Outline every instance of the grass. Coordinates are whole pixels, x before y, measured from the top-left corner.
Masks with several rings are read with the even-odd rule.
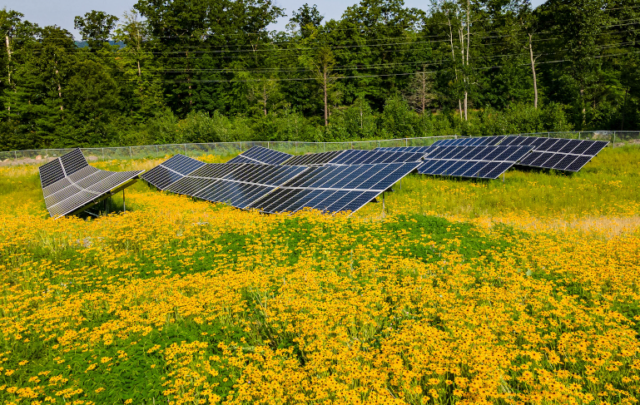
[[[474,182],[412,175],[385,197],[385,215],[380,204],[370,204],[353,216],[328,216],[307,212],[295,216],[258,214],[154,191],[141,181],[126,191],[128,212],[87,220],[77,218],[47,219],[35,166],[0,168],[0,377],[0,403],[148,404],[247,403],[386,403],[433,404],[523,403],[540,404],[635,403],[640,393],[640,248],[638,148],[607,149],[580,173],[569,176],[554,172],[509,171],[504,181]],[[161,160],[104,161],[95,165],[106,170],[150,169]],[[221,162],[221,158],[209,156],[206,161]]]

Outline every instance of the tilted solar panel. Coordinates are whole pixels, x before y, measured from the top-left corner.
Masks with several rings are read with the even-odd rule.
[[[265,164],[276,165],[281,164],[290,159],[293,155],[258,146],[255,146],[232,159],[228,163],[244,163]]]
[[[395,152],[418,153],[426,154],[435,147],[433,146],[407,146],[403,147],[379,147],[374,150],[378,151]]]
[[[316,166],[323,165],[329,162],[345,151],[329,151],[331,152],[316,153],[312,153],[304,155],[298,156],[293,156],[282,164],[289,165],[295,165]]]
[[[178,154],[143,174],[141,178],[160,190],[164,190],[172,184],[179,180],[190,173],[205,165],[205,163],[188,157],[183,155]]]
[[[331,165],[349,165],[372,164],[398,163],[413,162],[420,162],[424,154],[422,153],[410,153],[390,151],[368,150],[345,150],[328,163]]]
[[[166,191],[214,202],[223,202],[239,208],[245,208],[253,202],[271,192],[281,185],[310,168],[302,166],[265,165],[225,163],[227,164],[206,164],[168,187]]]
[[[393,163],[386,164],[335,166],[316,167],[309,169],[259,200],[251,204],[249,208],[256,208],[268,213],[287,212],[296,212],[306,208],[316,209],[326,212],[339,212],[348,211],[355,212],[417,168],[420,163]]]
[[[143,171],[117,172],[102,171],[90,166],[79,148],[75,150],[40,167],[40,175],[46,207],[52,217],[59,217],[85,210],[98,201],[132,184]]]
[[[447,146],[494,146],[500,144],[504,137],[502,136],[485,136],[481,137],[472,137],[451,139],[443,140],[435,142],[432,146],[442,147]]]
[[[514,136],[507,136],[501,145],[529,145],[533,147],[533,152],[517,164],[520,166],[524,166],[574,172],[579,171],[603,149],[608,145],[608,142],[599,141],[553,138]]]
[[[525,157],[533,148],[529,146],[448,146],[435,149],[426,156],[424,162],[418,169],[418,173],[423,174],[473,178],[495,179]]]

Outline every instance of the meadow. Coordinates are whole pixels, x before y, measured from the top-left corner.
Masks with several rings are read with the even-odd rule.
[[[305,212],[294,215],[264,215],[159,192],[140,182],[126,192],[127,213],[117,212],[95,219],[47,219],[36,166],[0,167],[0,404],[287,404],[292,403],[409,404],[635,404],[640,391],[640,147],[608,148],[578,174],[513,170],[497,181],[468,181],[411,175],[384,196],[351,216]],[[96,167],[111,170],[151,169],[161,159],[97,162]],[[223,162],[228,157],[207,156],[208,162]],[[121,196],[115,197],[113,209],[122,205]]]

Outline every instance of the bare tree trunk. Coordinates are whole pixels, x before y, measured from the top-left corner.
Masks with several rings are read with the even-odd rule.
[[[8,56],[7,72],[8,74],[8,86],[11,87],[11,53],[10,40],[8,35],[6,36],[5,37],[6,45]],[[9,101],[8,110],[8,111],[10,115],[11,105]]]
[[[467,34],[466,57],[466,61],[467,71],[468,73],[469,61],[470,37],[470,2],[471,1],[467,0],[467,7],[466,14],[467,20],[466,24]],[[465,81],[464,79],[465,86],[464,105],[465,121],[468,121],[468,78],[465,72]]]
[[[455,54],[453,41],[452,26],[451,21],[447,13],[447,18],[450,34],[450,43],[452,54],[452,60],[454,64],[454,69],[456,80],[457,81],[458,81],[458,77],[457,70],[455,67]],[[462,119],[462,110],[461,101],[462,100],[458,99],[459,105],[459,111],[461,119]]]
[[[538,105],[538,97],[537,80],[535,66],[535,61],[533,52],[532,47],[532,34],[529,34],[529,43],[530,57],[532,73],[534,89],[534,108],[537,109]]]
[[[465,89],[464,102],[464,117],[465,121],[468,121],[468,93]]]
[[[582,126],[584,129],[584,127],[586,123],[586,110],[584,98],[584,89],[581,89],[580,91],[582,106],[583,104],[582,113]]]
[[[328,96],[327,71],[326,66],[323,72],[323,81],[324,103],[324,113],[325,127],[328,126]]]
[[[267,114],[267,103],[268,97],[266,88],[266,84],[263,84],[263,109],[264,115],[266,118]]]
[[[422,115],[426,114],[425,113],[426,107],[426,72],[424,72],[424,68],[423,66],[422,79],[422,92],[421,96],[422,100]]]
[[[141,67],[140,62],[141,61],[137,60],[137,65],[138,69],[139,77],[141,77]]]
[[[628,92],[628,88],[625,89],[625,93],[622,110],[621,125],[621,131],[624,130],[624,123],[626,104],[627,96]]]
[[[60,81],[58,78],[57,84],[60,102],[60,110],[63,111],[64,111],[63,104],[62,104],[61,85]],[[59,72],[57,68],[57,61],[54,61],[54,65],[56,65],[56,70],[55,72],[56,76],[59,76]]]

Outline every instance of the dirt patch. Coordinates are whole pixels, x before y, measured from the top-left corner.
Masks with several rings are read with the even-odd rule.
[[[4,159],[6,160],[0,162],[0,167],[12,166],[25,165],[36,165],[40,166],[49,162],[56,159],[56,157],[40,156],[34,158]],[[99,160],[97,156],[87,156],[87,162],[95,162]]]

